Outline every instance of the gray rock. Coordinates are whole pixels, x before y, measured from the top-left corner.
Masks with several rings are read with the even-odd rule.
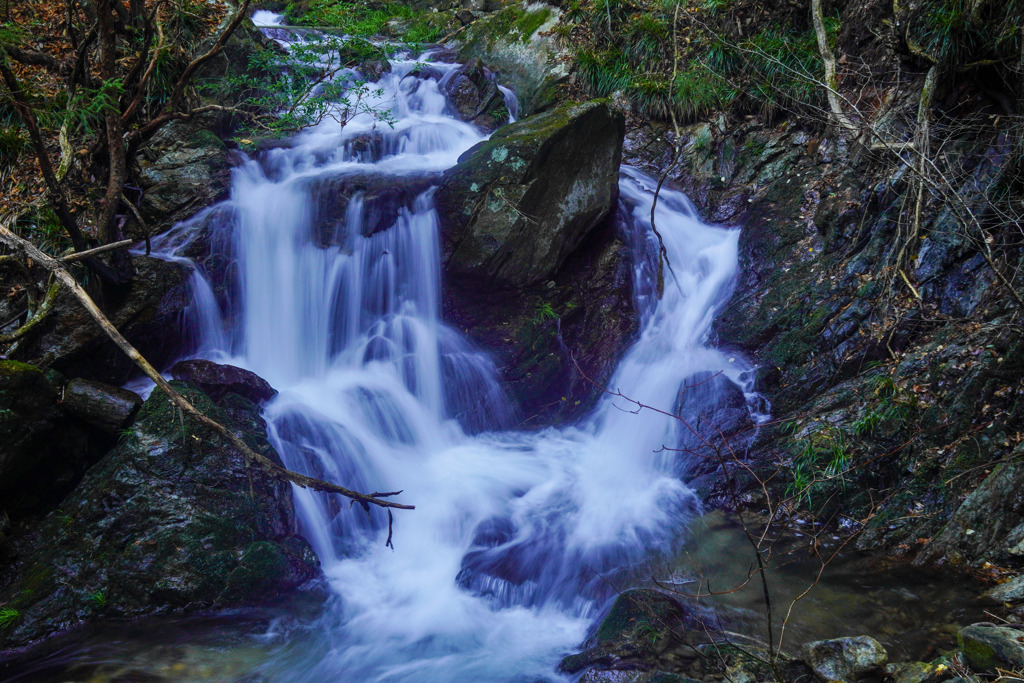
[[[64,410],[109,433],[113,434],[127,425],[143,403],[143,399],[134,392],[104,383],[77,378],[69,382],[65,388],[61,405]]]
[[[958,643],[972,669],[978,672],[994,671],[995,669],[1024,670],[1024,630],[1006,627],[975,624],[962,629],[957,636]]]
[[[559,19],[560,12],[557,8],[541,3],[511,2],[492,14],[483,17],[473,23],[462,36],[459,57],[464,62],[477,59],[497,74],[500,82],[510,87],[517,93],[522,115],[540,112],[554,104],[557,86],[567,79],[570,60],[563,59],[567,52],[550,30]]]
[[[986,592],[984,597],[998,603],[1015,603],[1024,602],[1024,573],[1003,583]]]
[[[821,681],[840,681],[851,682],[879,672],[887,663],[888,655],[884,647],[875,639],[865,636],[857,636],[811,642],[804,645],[802,649],[802,657]]]
[[[501,128],[495,135],[464,153],[457,165],[446,173],[436,196],[442,227],[442,257],[450,274],[482,280],[499,287],[528,285],[550,276],[616,205],[618,174],[624,130],[624,117],[602,100],[578,105],[569,104]]]

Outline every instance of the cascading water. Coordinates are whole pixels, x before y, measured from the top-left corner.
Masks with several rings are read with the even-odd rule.
[[[508,431],[510,413],[490,360],[439,320],[440,272],[431,182],[482,136],[475,127],[448,116],[437,78],[458,65],[432,63],[433,78],[413,75],[419,62],[398,60],[380,81],[373,105],[391,109],[398,122],[391,129],[362,114],[342,128],[330,119],[235,169],[230,202],[207,211],[196,220],[217,226],[213,241],[236,266],[225,305],[199,273],[192,315],[196,354],[248,367],[270,381],[281,393],[265,410],[272,440],[288,466],[359,490],[394,491],[418,509],[397,516],[393,550],[385,546],[387,519],[378,509],[365,513],[339,498],[296,489],[299,518],[329,577],[333,595],[322,619],[283,646],[261,672],[272,681],[430,681],[554,679],[557,660],[582,640],[588,626],[613,593],[610,585],[641,570],[647,559],[673,553],[699,503],[683,482],[683,459],[654,453],[684,440],[677,422],[651,411],[630,412],[609,396],[577,427],[531,433]],[[653,290],[656,244],[649,221],[655,183],[636,170],[622,170],[620,211],[635,257],[635,288],[643,329],[609,385],[662,410],[674,410],[687,377],[719,371],[742,386],[745,369],[706,344],[712,317],[730,294],[737,262],[737,232],[702,224],[683,195],[662,189],[655,215],[672,266],[661,299]],[[164,253],[180,250],[191,227],[183,226],[162,239]],[[348,187],[345,207],[328,210],[321,204]],[[383,195],[366,187],[405,188]]]

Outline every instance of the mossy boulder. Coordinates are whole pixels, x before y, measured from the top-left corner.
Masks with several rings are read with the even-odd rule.
[[[89,621],[263,604],[287,594],[320,575],[318,561],[307,543],[296,535],[290,485],[251,465],[224,439],[181,414],[161,391],[155,391],[142,407],[135,423],[108,455],[91,469],[71,496],[23,544],[0,589],[0,603],[22,615],[14,628],[0,635],[0,649],[19,646]],[[278,462],[255,403],[229,392],[217,404],[189,384],[175,382],[176,387],[204,413],[233,430],[253,448]]]
[[[444,309],[446,318],[492,354],[526,425],[539,426],[576,416],[590,406],[601,391],[589,380],[604,381],[635,334],[639,323],[633,306],[630,257],[615,217],[623,117],[602,100],[578,105],[566,105],[503,127],[489,139],[465,153],[456,167],[447,171],[435,196],[441,221],[442,265],[445,275]]]
[[[658,641],[674,633],[680,633],[684,630],[687,615],[681,604],[665,594],[646,589],[634,589],[622,593],[615,601],[593,635],[584,644],[584,650],[580,653],[563,658],[559,668],[564,672],[575,673],[592,666],[607,666],[620,663],[624,660],[648,660],[656,654]]]
[[[618,175],[624,131],[624,117],[605,101],[597,100],[581,104],[569,104],[503,127],[489,139],[466,151],[455,167],[446,172],[435,197],[442,226],[442,258],[447,272],[453,277],[478,280],[497,287],[513,287],[533,284],[555,272],[565,259],[615,207],[618,194]]]
[[[998,669],[1006,671],[1024,671],[1024,631],[1014,628],[981,624],[976,624],[962,629],[957,636],[958,643],[972,669],[978,672],[994,672]]]

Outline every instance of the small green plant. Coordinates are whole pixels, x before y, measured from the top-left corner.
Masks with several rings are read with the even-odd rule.
[[[558,315],[550,303],[544,302],[537,306],[533,319],[534,323],[541,323],[548,320],[554,320],[558,319]]]
[[[9,608],[0,609],[0,630],[6,630],[11,628],[20,618],[20,613],[17,609]]]
[[[103,591],[96,591],[89,595],[88,600],[93,606],[99,609],[106,607],[108,601],[106,596]]]
[[[852,460],[845,435],[836,427],[828,426],[809,433],[793,443],[797,451],[792,461],[790,469],[791,480],[786,491],[787,497],[793,498],[796,506],[805,506],[813,512],[816,505],[823,504],[825,499],[836,490],[844,490],[847,482],[845,476]]]

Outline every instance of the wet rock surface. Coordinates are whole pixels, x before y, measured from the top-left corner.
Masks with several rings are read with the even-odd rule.
[[[143,403],[143,399],[132,391],[90,380],[76,379],[69,382],[64,389],[61,406],[66,411],[107,433],[115,434],[121,429],[127,426]]]
[[[507,125],[490,138],[465,152],[456,166],[445,173],[435,197],[442,228],[442,261],[448,275],[497,288],[530,285],[555,272],[566,258],[615,207],[624,118],[601,100],[578,105],[572,104]]]
[[[958,642],[971,667],[978,672],[994,672],[998,669],[1006,671],[1024,671],[1024,629],[986,624],[976,624],[963,629],[958,635]]]
[[[245,369],[200,359],[177,362],[171,369],[171,373],[174,378],[195,385],[214,401],[219,401],[231,392],[257,404],[266,403],[278,393],[268,382],[254,373]]]
[[[802,647],[802,657],[822,682],[835,681],[852,682],[881,673],[888,660],[888,655],[884,647],[875,639],[865,636],[810,642]]]
[[[182,312],[189,303],[188,270],[184,265],[135,254],[132,258],[134,276],[127,284],[119,287],[94,287],[91,295],[114,325],[153,365],[160,366],[170,361],[181,346],[180,320]],[[52,315],[10,351],[10,357],[41,366],[54,368],[69,377],[79,377],[120,385],[136,372],[134,364],[106,335],[74,297],[65,289],[59,295]]]
[[[629,255],[612,213],[616,205],[618,159],[623,120],[602,101],[580,105],[569,105],[504,127],[489,140],[468,151],[457,166],[446,173],[436,195],[441,223],[442,259],[446,279],[443,305],[446,318],[497,357],[503,379],[520,411],[524,426],[540,426],[582,413],[602,391],[595,385],[606,379],[639,326],[633,306]]]
[[[181,416],[162,392],[156,391],[144,405],[129,432],[122,435],[116,447],[88,473],[76,490],[20,546],[0,588],[0,602],[19,613],[14,625],[0,634],[0,649],[16,647],[89,621],[267,603],[319,576],[319,564],[306,541],[295,535],[290,486],[251,466],[222,439]],[[266,440],[264,424],[254,403],[230,392],[216,404],[189,384],[177,383],[177,388],[203,412],[234,430],[252,447],[277,461],[277,457]]]

